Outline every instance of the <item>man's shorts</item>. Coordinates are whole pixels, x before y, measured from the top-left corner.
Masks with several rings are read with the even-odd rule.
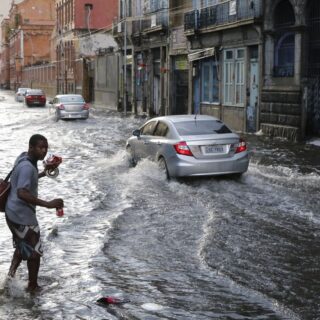
[[[36,254],[40,256],[43,254],[40,236],[40,229],[38,225],[20,225],[13,222],[9,220],[6,215],[6,221],[9,228],[13,236],[13,247],[18,249],[21,255],[23,260],[27,260]]]

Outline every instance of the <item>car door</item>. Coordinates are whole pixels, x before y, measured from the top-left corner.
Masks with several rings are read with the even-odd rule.
[[[134,152],[136,157],[139,158],[151,158],[151,141],[153,137],[153,133],[156,127],[158,121],[156,120],[152,120],[148,122],[140,129],[141,134],[140,135],[135,142],[135,148]]]
[[[150,152],[150,156],[153,160],[157,160],[158,154],[163,154],[162,150],[164,150],[167,140],[166,136],[168,132],[169,129],[166,123],[162,121],[158,121],[158,122],[153,133],[153,137],[150,140],[150,146],[149,148]]]

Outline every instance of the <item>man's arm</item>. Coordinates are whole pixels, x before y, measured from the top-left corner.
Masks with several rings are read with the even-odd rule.
[[[17,194],[20,199],[23,200],[28,203],[34,205],[49,208],[61,208],[64,206],[63,201],[62,199],[54,199],[50,201],[45,201],[34,196],[28,189],[22,188],[20,189],[18,189]]]
[[[43,172],[42,170],[42,172],[38,174],[38,178],[41,178],[45,176],[46,175],[44,170]]]

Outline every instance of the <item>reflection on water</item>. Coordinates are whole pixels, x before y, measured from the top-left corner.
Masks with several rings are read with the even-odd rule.
[[[304,152],[293,146],[288,147],[281,142],[272,142],[251,136],[248,137],[252,155],[249,171],[239,180],[219,178],[166,181],[155,164],[149,161],[142,161],[134,168],[129,169],[124,150],[125,138],[143,122],[139,119],[120,117],[116,112],[92,110],[92,116],[86,121],[56,122],[47,108],[27,108],[14,102],[12,95],[6,94],[6,100],[0,103],[3,141],[0,148],[4,156],[0,166],[2,175],[9,170],[16,156],[27,147],[29,137],[38,131],[48,137],[51,152],[63,156],[59,177],[55,179],[42,179],[39,188],[40,197],[47,199],[62,196],[65,201],[64,218],[57,218],[53,209],[38,208],[45,253],[40,270],[40,283],[44,288],[41,294],[30,296],[24,290],[27,281],[26,264],[20,268],[16,279],[8,283],[6,276],[12,252],[10,235],[4,221],[4,217],[0,216],[0,248],[2,259],[0,267],[0,319],[214,319],[314,319],[318,316],[319,268],[317,257],[320,245],[319,234],[319,163],[314,163],[313,157],[319,157],[319,150],[309,146],[300,146]],[[130,299],[130,303],[104,307],[95,302],[101,297],[110,295]]]

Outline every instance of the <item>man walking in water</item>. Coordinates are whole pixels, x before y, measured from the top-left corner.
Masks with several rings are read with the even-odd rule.
[[[38,285],[38,274],[42,252],[39,226],[36,215],[36,206],[51,208],[63,208],[63,199],[54,199],[50,201],[42,200],[38,198],[38,179],[45,176],[45,171],[38,173],[37,162],[44,159],[48,150],[48,143],[46,138],[38,133],[30,137],[28,152],[23,152],[16,160],[14,168],[11,177],[11,187],[5,210],[7,224],[12,233],[14,246],[15,249],[9,271],[9,276],[13,278],[22,260],[27,260],[29,279],[27,290],[32,292],[40,288]]]

